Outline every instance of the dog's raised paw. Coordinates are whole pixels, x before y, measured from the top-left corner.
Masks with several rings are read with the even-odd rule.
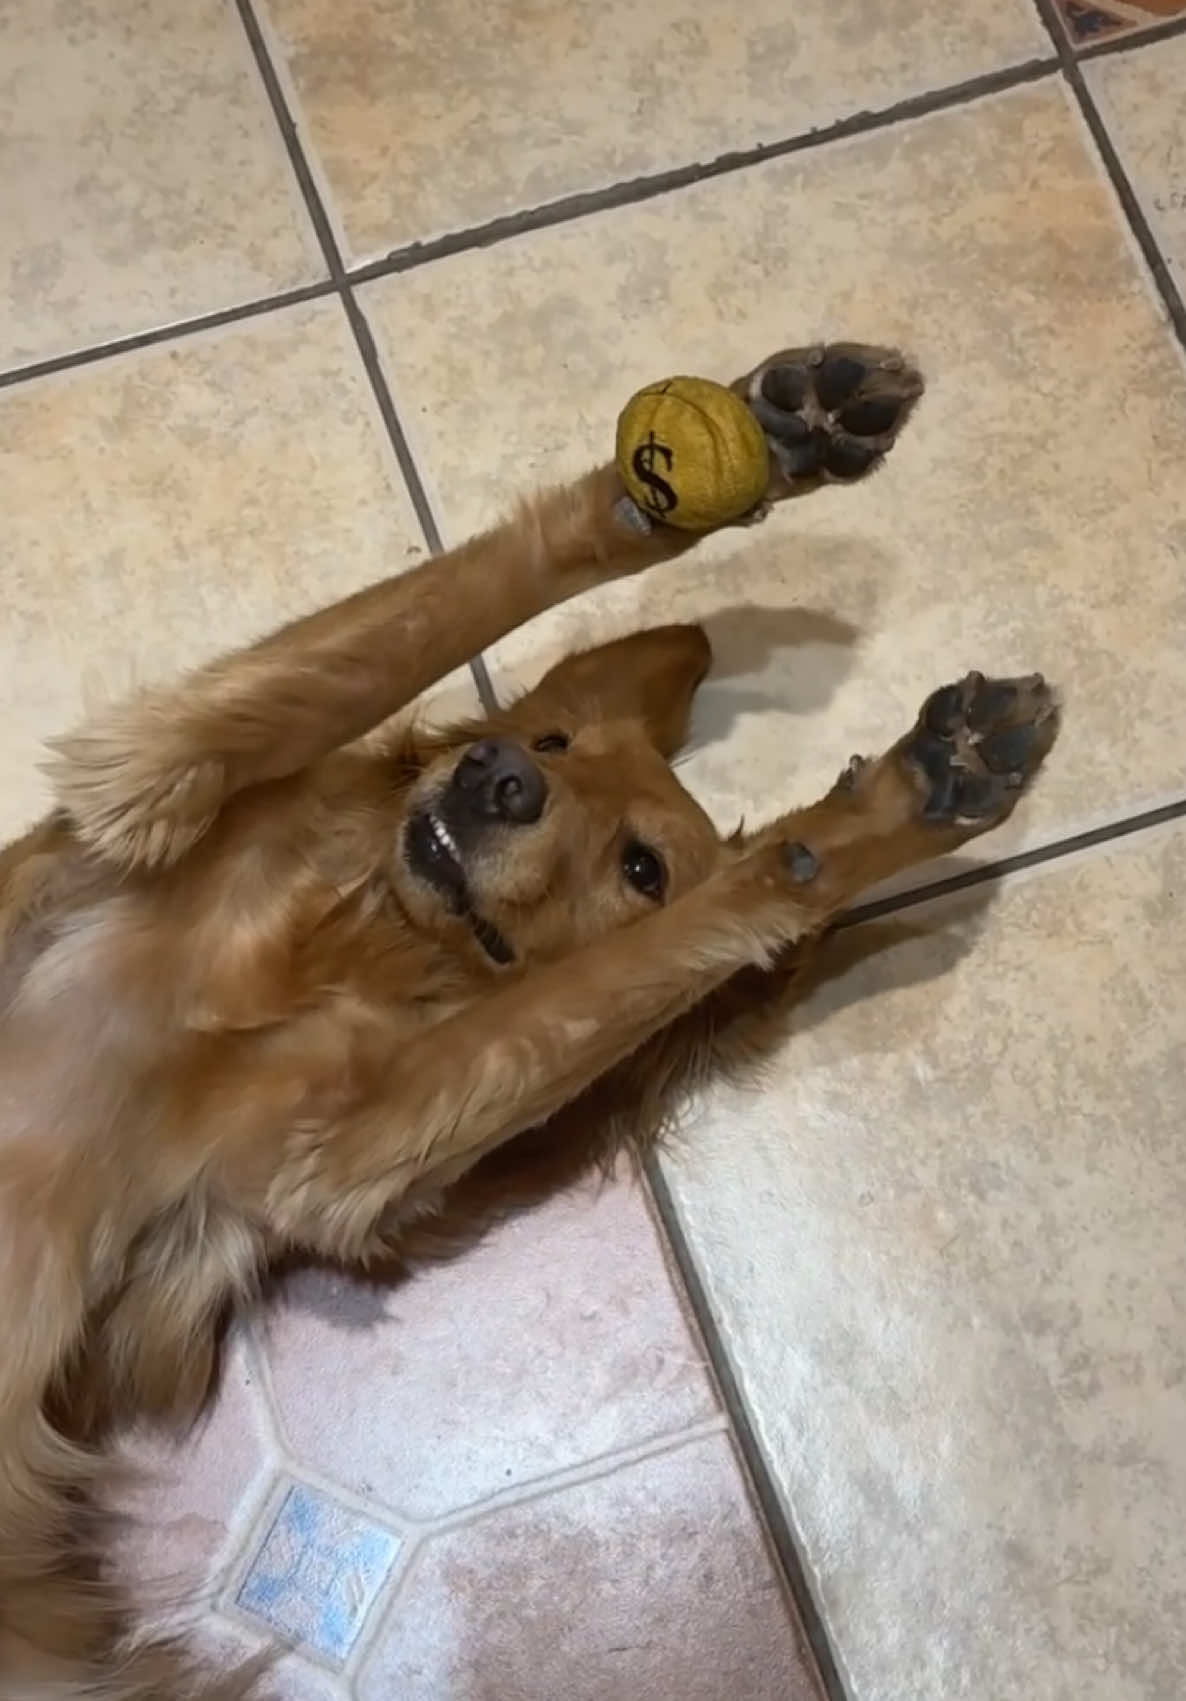
[[[777,488],[770,493],[775,498],[807,483],[850,482],[874,471],[894,444],[924,388],[922,377],[902,353],[851,342],[780,351],[731,386],[745,399],[767,436]]]
[[[1020,792],[1037,771],[1053,743],[1058,729],[1057,698],[1041,674],[997,680],[972,671],[959,682],[940,688],[927,699],[916,726],[899,747],[899,754],[921,780],[925,793],[923,819],[934,823],[978,828],[993,826],[1009,814]]]

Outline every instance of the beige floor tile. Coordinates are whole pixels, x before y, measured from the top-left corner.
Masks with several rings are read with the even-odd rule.
[[[735,1695],[750,1701],[818,1701],[820,1692],[800,1646],[726,1436],[716,1433],[438,1535],[421,1550],[355,1686],[360,1701],[557,1701],[720,1701]]]
[[[610,449],[615,413],[636,383],[682,369],[727,376],[788,341],[840,332],[915,348],[931,388],[890,465],[866,486],[831,490],[782,511],[760,529],[713,540],[696,559],[611,588],[537,621],[494,653],[503,682],[533,677],[560,648],[633,626],[706,616],[718,650],[717,678],[705,691],[688,779],[723,825],[820,791],[854,750],[869,750],[899,732],[928,688],[972,665],[1007,673],[1040,666],[1066,690],[1067,727],[1045,780],[992,849],[1053,835],[1177,791],[1186,781],[1181,675],[1186,547],[1186,374],[1059,86],[1028,87],[920,122],[381,281],[364,292],[435,500],[454,538],[491,517],[524,484],[573,472]]]
[[[1178,826],[992,890],[982,889],[839,937],[764,1089],[718,1093],[666,1166],[679,1213],[765,1451],[789,1504],[856,1701],[921,1701],[1024,1696],[1030,1701],[1160,1701],[1186,1684],[1186,1631],[1180,1605],[1186,1582],[1186,1359],[1186,1158],[1180,1109],[1186,1005],[1185,832]]]
[[[379,1506],[414,1519],[439,1518],[547,1476],[710,1420],[718,1410],[699,1346],[690,1334],[665,1267],[658,1239],[637,1188],[624,1182],[595,1194],[585,1186],[504,1226],[465,1258],[426,1272],[414,1283],[394,1291],[309,1272],[291,1279],[261,1325],[279,1430],[293,1456]]]
[[[324,266],[235,8],[221,0],[101,0],[0,0],[0,129],[4,165],[0,175],[0,366],[16,365],[209,312],[323,276]]]
[[[966,0],[856,0],[840,10],[825,0],[754,0],[742,10],[660,0],[644,8],[619,0],[576,6],[525,4],[520,0],[438,0],[432,5],[355,0],[268,0],[282,55],[287,57],[304,124],[328,178],[354,256],[363,257],[612,183],[768,142],[1051,51],[1049,40],[1025,0],[983,7]]]
[[[1083,67],[1085,76],[1165,258],[1181,288],[1186,280],[1186,103],[1182,92],[1186,85],[1186,36],[1090,62]]]
[[[4,598],[0,707],[6,734],[0,759],[0,832],[14,832],[44,808],[47,793],[35,770],[43,739],[75,721],[87,686],[104,693],[175,672],[424,556],[424,545],[337,301],[302,306],[236,327],[123,356],[0,392],[0,481],[6,508],[0,558]],[[465,714],[475,705],[465,680],[455,680]]]

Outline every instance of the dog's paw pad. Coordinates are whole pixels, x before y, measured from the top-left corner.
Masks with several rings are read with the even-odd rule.
[[[776,472],[786,490],[807,480],[849,482],[876,468],[893,445],[923,389],[922,377],[899,352],[856,344],[837,344],[780,352],[735,383],[734,388],[745,399],[766,434]]]
[[[1053,743],[1059,726],[1056,697],[1040,674],[1014,679],[990,679],[974,671],[957,683],[941,687],[926,700],[916,727],[899,748],[902,758],[922,781],[924,820],[957,825],[994,824],[1008,815],[1019,793],[1037,771]]]

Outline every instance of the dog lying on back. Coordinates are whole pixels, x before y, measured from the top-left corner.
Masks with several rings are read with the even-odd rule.
[[[824,800],[724,842],[669,768],[711,653],[699,627],[669,625],[568,657],[510,709],[441,733],[375,731],[432,683],[536,613],[595,584],[675,558],[696,540],[630,513],[616,469],[607,466],[525,505],[513,520],[448,555],[303,619],[252,647],[105,711],[54,747],[55,813],[0,855],[0,1687],[4,1700],[237,1694],[234,1679],[209,1687],[171,1645],[125,1643],[124,1604],[100,1587],[84,1537],[104,1432],[132,1415],[192,1416],[209,1389],[220,1321],[278,1259],[297,1253],[366,1263],[402,1255],[509,1193],[527,1198],[548,1175],[654,1141],[678,1096],[744,1049],[747,1019],[783,988],[797,948],[867,887],[1004,821],[1053,742],[1058,715],[1041,676],[999,681],[973,674],[930,695],[915,726],[875,760],[854,760]],[[736,383],[771,442],[770,503],[872,470],[889,450],[922,386],[909,364],[890,352],[847,345],[779,354]]]

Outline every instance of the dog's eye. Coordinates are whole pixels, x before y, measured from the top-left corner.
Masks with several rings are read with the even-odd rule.
[[[535,740],[532,747],[536,752],[544,753],[564,752],[569,746],[569,737],[561,732],[552,732]]]
[[[628,882],[643,895],[657,901],[662,897],[666,879],[666,870],[662,860],[656,852],[638,840],[630,840],[626,846],[622,858],[622,871]]]

